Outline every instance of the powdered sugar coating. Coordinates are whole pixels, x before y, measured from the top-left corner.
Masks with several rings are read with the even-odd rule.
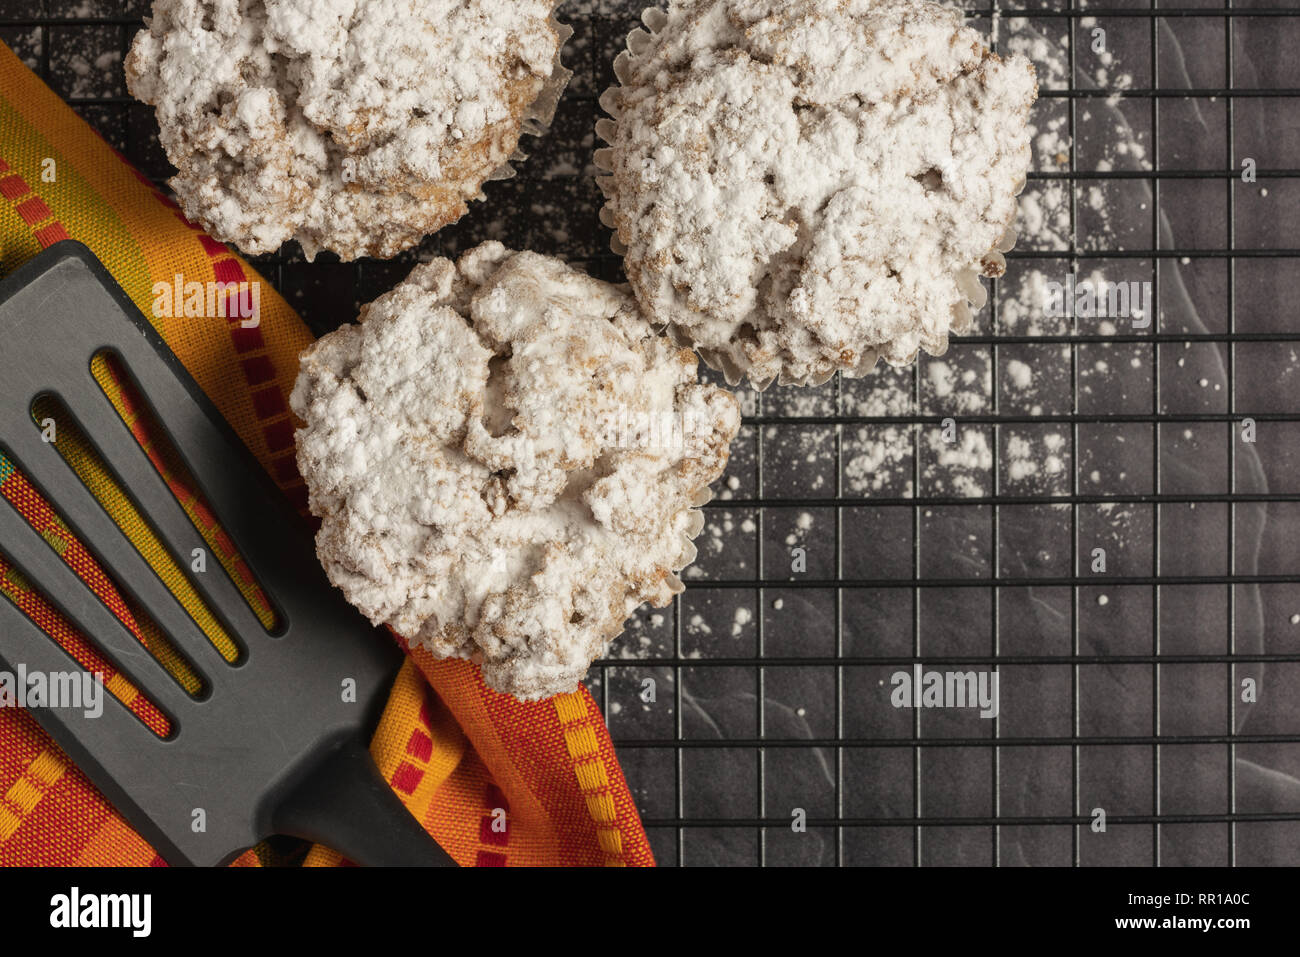
[[[822,382],[837,370],[860,376],[881,357],[898,366],[913,361],[919,348],[941,355],[950,331],[963,331],[985,296],[976,274],[1000,275],[1030,154],[1026,120],[1037,91],[1032,66],[1020,55],[1001,61],[962,20],[959,11],[925,0],[672,0],[667,12],[647,12],[653,32],[638,31],[616,67],[621,83],[601,100],[615,120],[599,127],[612,148],[599,154],[609,218],[626,253],[626,270],[643,308],[735,381],[744,373],[756,384]]]
[[[595,280],[555,259],[486,243],[452,263],[444,258],[416,267],[405,282],[362,309],[360,324],[341,327],[306,350],[290,402],[306,426],[297,433],[299,466],[309,486],[311,511],[322,519],[316,547],[329,577],[362,612],[437,655],[479,659],[488,685],[528,700],[572,690],[640,603],[667,604],[682,585],[674,573],[693,560],[707,486],[723,472],[739,422],[738,403],[728,391],[698,383],[696,355],[655,334],[626,288]]]
[[[322,247],[345,257],[393,255],[461,216],[486,181],[512,158],[533,103],[569,75],[557,63],[562,34],[551,18],[557,0],[244,0],[155,0],[149,27],[136,36],[125,65],[131,94],[156,107],[162,144],[178,172],[171,182],[185,213],[220,238],[254,254],[273,251],[289,239],[299,239],[309,259]]]

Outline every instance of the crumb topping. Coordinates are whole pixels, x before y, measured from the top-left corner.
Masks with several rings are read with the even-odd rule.
[[[311,511],[322,519],[316,547],[330,579],[362,613],[440,656],[480,660],[488,685],[528,700],[572,690],[636,607],[646,601],[663,606],[683,587],[675,572],[693,560],[708,485],[722,473],[741,418],[732,394],[698,382],[696,356],[653,331],[627,289],[591,278],[555,259],[486,243],[453,263],[443,258],[416,267],[407,280],[363,309],[360,321],[325,336],[304,353],[291,405],[306,426],[298,432],[298,462],[309,487]]]
[[[631,282],[644,309],[735,381],[817,383],[841,369],[851,376],[866,373],[880,356],[896,365],[912,362],[920,348],[941,355],[950,331],[963,331],[986,295],[976,275],[999,276],[1030,157],[1027,117],[1037,91],[1033,68],[1022,55],[1000,60],[962,20],[960,11],[926,0],[672,0],[667,13],[652,10],[617,65],[620,82],[601,101],[615,119],[600,128],[610,145],[597,159],[612,174],[601,180]]]
[[[349,259],[363,255],[390,256],[462,215],[480,187],[514,155],[530,108],[550,84],[568,77],[557,62],[561,37],[552,18],[555,0],[270,0],[155,0],[149,25],[136,36],[125,64],[130,93],[156,108],[162,145],[179,172],[171,181],[186,215],[251,254],[271,252],[290,239],[299,239],[309,259],[322,247]]]

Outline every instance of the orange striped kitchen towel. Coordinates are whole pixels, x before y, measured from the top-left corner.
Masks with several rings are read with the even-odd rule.
[[[428,831],[463,865],[652,865],[653,857],[599,710],[583,688],[542,702],[522,703],[487,690],[476,667],[464,661],[439,662],[422,652],[411,654],[399,675],[371,746],[382,772]],[[155,282],[259,282],[249,264],[185,220],[177,208],[131,167],[6,48],[0,44],[0,271],[8,272],[53,242],[73,237],[90,247],[146,315],[151,315]],[[159,332],[275,480],[301,508],[306,489],[294,466],[293,423],[286,400],[310,332],[283,299],[262,284],[259,325],[246,329],[238,319],[166,317],[153,320]],[[162,863],[24,711],[0,707],[0,865],[146,865]],[[49,399],[37,416],[55,421],[56,446],[221,651],[233,655],[233,645],[125,494],[114,485],[92,447]],[[0,495],[32,524],[128,627],[182,682],[193,680],[165,638],[124,596],[12,463],[0,455]],[[220,561],[266,621],[273,612],[130,386],[107,359],[96,361],[95,374]],[[166,730],[166,720],[5,561],[0,541],[0,600],[11,600],[87,669],[102,672],[108,689],[156,731]],[[238,865],[346,863],[328,848],[269,842],[241,856]]]

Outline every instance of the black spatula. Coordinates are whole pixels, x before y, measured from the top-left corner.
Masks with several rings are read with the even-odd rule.
[[[327,581],[315,557],[310,534],[256,461],[140,313],[86,246],[61,241],[0,282],[0,445],[118,584],[155,622],[203,679],[205,692],[198,701],[186,692],[7,502],[0,503],[0,551],[167,716],[173,733],[162,740],[110,695],[97,718],[75,709],[33,708],[32,715],[169,864],[220,865],[273,832],[327,844],[357,863],[375,865],[449,865],[454,863],[408,812],[376,770],[365,746],[401,660],[400,651],[356,612]],[[198,593],[242,650],[236,664],[227,663],[32,420],[31,404],[41,394],[57,397],[180,565],[189,569],[193,550],[207,545],[91,375],[91,358],[106,349],[119,359],[278,613],[278,628],[269,634],[222,568],[191,576]],[[9,667],[49,673],[78,670],[72,659],[12,604],[0,598],[0,659]]]

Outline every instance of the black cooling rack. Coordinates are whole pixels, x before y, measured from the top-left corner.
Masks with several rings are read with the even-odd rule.
[[[1029,35],[1044,40],[1059,74],[1040,68],[1039,129],[1056,117],[1066,138],[1063,162],[1046,162],[1040,141],[1026,196],[1056,197],[1062,235],[1023,237],[975,327],[941,359],[809,391],[741,392],[747,415],[688,590],[669,610],[642,610],[591,677],[661,864],[1300,864],[1300,492],[1300,267],[1300,7],[1275,3],[1046,0],[1021,7],[968,7],[969,18],[1003,51]],[[576,73],[548,137],[460,223],[392,262],[307,262],[292,247],[255,262],[321,334],[401,278],[416,258],[455,253],[488,238],[566,256],[606,279],[622,278],[601,225],[590,163],[598,96],[642,4],[620,0],[563,3],[560,16],[576,28],[565,59]],[[0,35],[134,163],[161,183],[169,173],[150,111],[124,95],[120,59],[147,3],[0,0]],[[1083,319],[1036,325],[1026,278],[1098,269],[1112,279],[1153,283],[1155,320],[1145,330]],[[898,710],[889,705],[890,677],[919,663],[927,670],[998,671],[1002,709],[994,721],[960,710]],[[978,434],[989,455],[951,467],[932,438],[950,417],[957,432]],[[1054,445],[1057,470],[1040,454],[1028,479],[1018,441]],[[1026,395],[1009,373],[1028,366],[1036,383]],[[1103,63],[1091,45],[1100,27],[1114,59]],[[881,464],[870,452],[882,436],[895,452]],[[1108,552],[1107,572],[1091,570],[1096,547]],[[864,490],[860,460],[883,477]],[[1242,441],[1246,418],[1255,421],[1256,442]],[[802,548],[806,569],[792,571],[793,548]],[[1255,160],[1255,181],[1242,180],[1244,159]]]

